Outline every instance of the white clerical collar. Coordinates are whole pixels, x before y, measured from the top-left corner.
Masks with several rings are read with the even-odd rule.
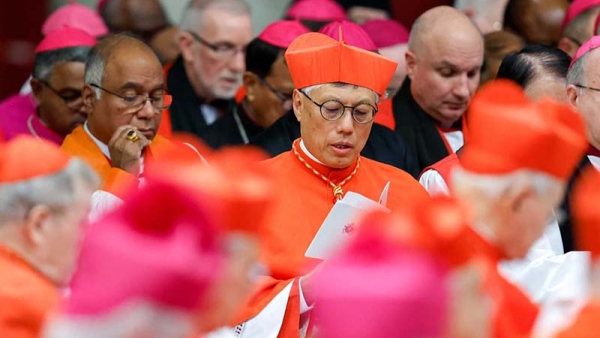
[[[307,149],[304,144],[303,140],[301,138],[300,142],[300,146],[302,151],[312,160],[318,163],[319,164],[324,165],[324,164],[311,154]]]
[[[587,156],[589,160],[593,166],[596,170],[600,170],[600,157],[598,157],[593,155],[589,155]]]
[[[84,129],[89,136],[91,137],[94,142],[105,156],[110,160],[111,159],[110,154],[110,152],[108,146],[94,136],[90,131],[88,127],[87,120],[84,124]]]

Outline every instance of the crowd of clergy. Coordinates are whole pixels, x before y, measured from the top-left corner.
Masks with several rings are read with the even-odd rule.
[[[424,11],[409,28],[362,0],[350,8],[333,0],[296,0],[283,16],[254,37],[251,8],[244,0],[190,0],[178,25],[170,24],[159,0],[101,0],[95,9],[73,1],[50,14],[44,24],[31,73],[20,92],[0,102],[0,338],[232,338],[451,338],[600,337],[600,34],[600,0],[483,0],[473,8],[438,6]]]

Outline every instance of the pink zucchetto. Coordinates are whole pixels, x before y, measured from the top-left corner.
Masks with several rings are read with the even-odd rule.
[[[449,295],[447,284],[447,267],[427,252],[404,246],[381,233],[359,233],[357,237],[335,257],[325,263],[322,271],[316,275],[315,284],[316,295],[314,313],[315,323],[320,338],[407,337],[441,337],[446,330]]]
[[[370,37],[378,48],[384,48],[408,43],[410,33],[403,25],[396,21],[391,19],[373,19],[364,23],[362,27]]]
[[[564,18],[562,25],[563,29],[574,19],[581,14],[591,8],[600,5],[600,0],[575,0],[572,1]]]
[[[377,46],[361,26],[348,20],[342,20],[329,23],[320,29],[319,32],[332,38],[335,40],[340,40],[340,27],[342,32],[342,40],[347,44],[351,46],[356,47],[370,51],[375,52],[378,50]]]
[[[280,20],[270,24],[259,34],[258,39],[274,46],[285,49],[290,45],[292,41],[302,34],[310,32],[310,30],[299,22],[294,20]]]
[[[97,42],[96,38],[84,31],[76,28],[66,27],[52,32],[45,37],[38,45],[35,50],[36,55],[38,53],[73,47],[93,47]]]
[[[330,21],[343,20],[347,18],[346,12],[342,6],[333,0],[299,0],[292,4],[286,13],[286,17],[290,19],[300,20],[321,21]]]
[[[45,36],[61,28],[70,27],[80,29],[97,38],[101,37],[108,34],[108,29],[101,17],[93,10],[88,7],[75,2],[73,2],[61,7],[55,11],[47,18],[42,27],[42,34]]]
[[[145,302],[190,313],[199,309],[205,296],[215,280],[220,276],[223,257],[219,244],[217,224],[200,195],[177,185],[161,182],[150,182],[126,199],[124,204],[97,222],[88,226],[82,246],[78,269],[73,277],[70,296],[64,305],[63,310],[66,316],[92,317],[107,314],[130,303]]]
[[[589,52],[599,47],[600,47],[600,36],[594,36],[589,40],[584,43],[577,51],[571,62],[570,67],[572,67],[575,62]]]

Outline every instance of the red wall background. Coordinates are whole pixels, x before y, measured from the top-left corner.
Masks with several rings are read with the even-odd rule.
[[[0,101],[17,92],[30,75],[33,62],[34,50],[37,43],[41,38],[41,27],[48,11],[48,5],[46,0],[0,0]]]

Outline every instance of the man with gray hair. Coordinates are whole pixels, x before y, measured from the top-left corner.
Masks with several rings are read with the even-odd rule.
[[[250,8],[243,0],[192,0],[185,11],[180,26],[179,46],[182,53],[166,73],[167,87],[174,97],[175,102],[171,107],[168,115],[163,120],[160,135],[168,135],[173,131],[185,131],[204,138],[207,127],[228,110],[229,105],[234,103],[233,98],[241,85],[245,66],[245,48],[253,38]]]
[[[101,191],[108,193],[111,197],[122,197],[128,188],[136,187],[141,181],[145,163],[149,160],[160,159],[167,149],[174,146],[172,142],[156,134],[161,120],[161,112],[170,105],[172,98],[166,94],[161,64],[153,51],[141,41],[129,35],[122,33],[106,37],[91,50],[86,63],[85,84],[82,94],[88,117],[85,124],[75,129],[65,138],[62,147],[66,152],[84,160],[100,175],[102,182]]]
[[[10,139],[18,135],[25,134],[49,140],[60,145],[64,138],[68,134],[77,126],[85,123],[86,116],[81,97],[81,90],[83,86],[84,64],[87,55],[92,46],[97,42],[95,38],[82,30],[71,28],[63,28],[49,34],[37,45],[32,78],[30,82],[33,92],[25,95],[16,94],[0,104],[0,127],[6,139]]]
[[[584,118],[587,124],[588,138],[590,145],[587,155],[587,157],[593,166],[600,170],[600,118],[600,110],[598,109],[600,102],[600,84],[600,79],[595,74],[600,66],[600,53],[598,49],[600,46],[600,36],[595,36],[580,47],[572,61],[567,76],[567,95],[568,101],[572,108],[579,112]]]
[[[29,136],[22,135],[0,146],[0,252],[0,330],[4,337],[38,337],[46,316],[55,306],[60,297],[59,288],[67,283],[74,270],[79,248],[82,226],[86,221],[92,193],[96,188],[98,179],[91,169],[80,160],[72,158],[52,143]]]

